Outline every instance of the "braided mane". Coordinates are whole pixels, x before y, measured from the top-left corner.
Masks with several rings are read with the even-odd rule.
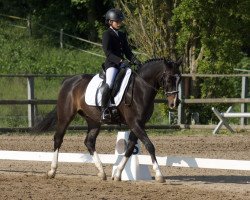
[[[174,62],[169,59],[163,58],[154,58],[152,59],[147,60],[142,64],[152,63],[150,62],[164,61],[167,65],[168,63],[172,63]]]
[[[150,63],[150,62],[163,61],[164,60],[165,62],[165,58],[154,58],[152,59],[147,60],[142,64]]]

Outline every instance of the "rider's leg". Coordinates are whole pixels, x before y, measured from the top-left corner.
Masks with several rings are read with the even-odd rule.
[[[109,67],[106,71],[106,82],[109,86],[110,89],[114,88],[113,87],[114,81],[116,76],[118,72],[118,69],[114,67]]]
[[[106,71],[106,82],[104,86],[103,86],[101,107],[102,111],[102,115],[101,117],[102,121],[109,120],[110,120],[111,117],[108,108],[108,103],[110,99],[111,90],[113,86],[115,78],[119,70],[114,67],[109,67]]]

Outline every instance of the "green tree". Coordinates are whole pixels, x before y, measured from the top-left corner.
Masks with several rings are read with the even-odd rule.
[[[243,46],[249,46],[249,32],[250,22],[249,18],[250,0],[244,0],[227,1],[219,0],[166,0],[162,1],[158,0],[119,0],[117,3],[118,7],[122,8],[126,14],[126,22],[128,32],[133,43],[136,47],[150,56],[159,57],[163,56],[175,59],[179,56],[183,56],[184,60],[184,68],[186,73],[230,73],[243,56],[242,51]]]
[[[242,47],[249,48],[250,43],[249,36],[250,19],[249,21],[250,0],[244,0],[227,1],[221,0],[166,0],[162,1],[156,0],[119,0],[118,6],[125,11],[127,19],[126,25],[135,46],[143,52],[146,52],[150,57],[155,56],[159,57],[163,56],[173,59],[183,56],[183,68],[185,73],[197,74],[198,73],[233,73],[236,66],[244,55],[242,51]],[[235,97],[239,95],[237,88],[239,85],[239,81],[226,79],[222,80],[218,79],[194,79],[192,86],[193,90],[192,95],[198,98],[202,97],[204,98],[208,97],[212,98],[217,97]],[[212,113],[204,110],[211,109],[202,105],[187,108],[193,110],[201,110],[203,107],[204,113]],[[249,60],[244,58],[244,65]],[[210,117],[205,117],[206,120]]]
[[[127,31],[129,32],[130,39],[134,46],[142,52],[146,53],[150,58],[155,57],[167,57],[171,58],[175,60],[177,56],[175,49],[175,41],[176,36],[174,32],[173,26],[171,24],[171,19],[174,13],[172,12],[176,5],[172,0],[168,1],[152,0],[119,0],[116,5],[121,8],[125,12],[126,18],[125,22]]]
[[[249,43],[249,38],[248,34],[250,25],[249,16],[250,2],[247,0],[225,1],[219,0],[183,0],[178,3],[178,5],[174,11],[173,24],[175,26],[178,33],[176,48],[179,53],[184,55],[184,68],[186,73],[196,74],[197,73],[209,73],[213,74],[226,73],[234,73],[234,69],[243,57],[242,47]],[[239,91],[240,79],[194,79],[193,82],[193,96],[200,98],[233,97],[239,97]],[[203,110],[203,123],[207,123],[207,120],[211,118],[211,113],[210,106],[201,105],[188,107],[190,113],[196,111]]]
[[[31,0],[14,0],[10,1],[6,0],[1,0],[0,5],[0,14],[3,14],[19,16],[25,18],[32,17],[33,28],[37,31],[41,30],[41,25],[45,26],[50,27],[56,30],[64,29],[66,32],[85,38],[95,41],[100,40],[98,33],[102,31],[103,29],[104,20],[103,16],[108,9],[113,6],[113,1],[109,0],[102,1],[96,0],[45,0],[41,1]],[[40,35],[46,31],[48,29],[42,29]]]
[[[250,4],[248,0],[223,1],[224,0],[181,0],[174,11],[173,23],[177,30],[178,34],[176,47],[179,53],[183,54],[185,63],[184,62],[186,72],[194,73],[230,73],[243,56],[241,49],[245,42],[249,41],[249,37],[247,40],[247,32],[249,32],[249,14]]]

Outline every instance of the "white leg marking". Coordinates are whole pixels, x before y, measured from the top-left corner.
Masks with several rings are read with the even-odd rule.
[[[102,178],[104,180],[108,179],[106,177],[106,175],[104,171],[103,166],[99,157],[99,156],[96,151],[95,151],[93,155],[93,159],[95,163],[95,165],[99,171],[98,176]]]
[[[153,168],[155,172],[157,177],[160,176],[162,176],[162,174],[159,167],[158,163],[155,161],[153,164]]]
[[[116,169],[115,173],[114,174],[114,178],[113,176],[114,180],[120,181],[121,180],[121,176],[123,169],[124,169],[127,162],[129,158],[125,156],[124,156],[119,164]]]
[[[58,161],[59,149],[55,149],[57,150],[54,152],[52,161],[51,165],[51,169],[48,173],[48,175],[51,179],[52,178],[55,176],[58,165]]]
[[[93,159],[97,168],[98,168],[99,172],[104,172],[102,164],[100,159],[99,156],[96,151],[95,151],[93,155]]]
[[[165,180],[160,170],[160,168],[157,162],[155,161],[154,160],[153,166],[153,170],[154,170],[156,175],[155,176],[155,180],[159,182],[165,182]]]

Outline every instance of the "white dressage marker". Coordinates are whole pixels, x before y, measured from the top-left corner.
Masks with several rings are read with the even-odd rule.
[[[139,159],[138,156],[140,153],[140,145],[141,144],[137,143],[134,149],[133,153],[127,162],[125,167],[122,173],[121,180],[152,180],[152,177],[148,168],[148,164],[143,165],[139,163]],[[118,132],[115,150],[115,155],[118,156],[117,159],[119,162],[116,162],[113,167],[112,174],[112,178],[118,165],[119,164],[121,159],[123,158],[126,151],[128,142],[129,134],[131,132],[126,131],[124,132]],[[150,158],[151,164],[152,162]]]

